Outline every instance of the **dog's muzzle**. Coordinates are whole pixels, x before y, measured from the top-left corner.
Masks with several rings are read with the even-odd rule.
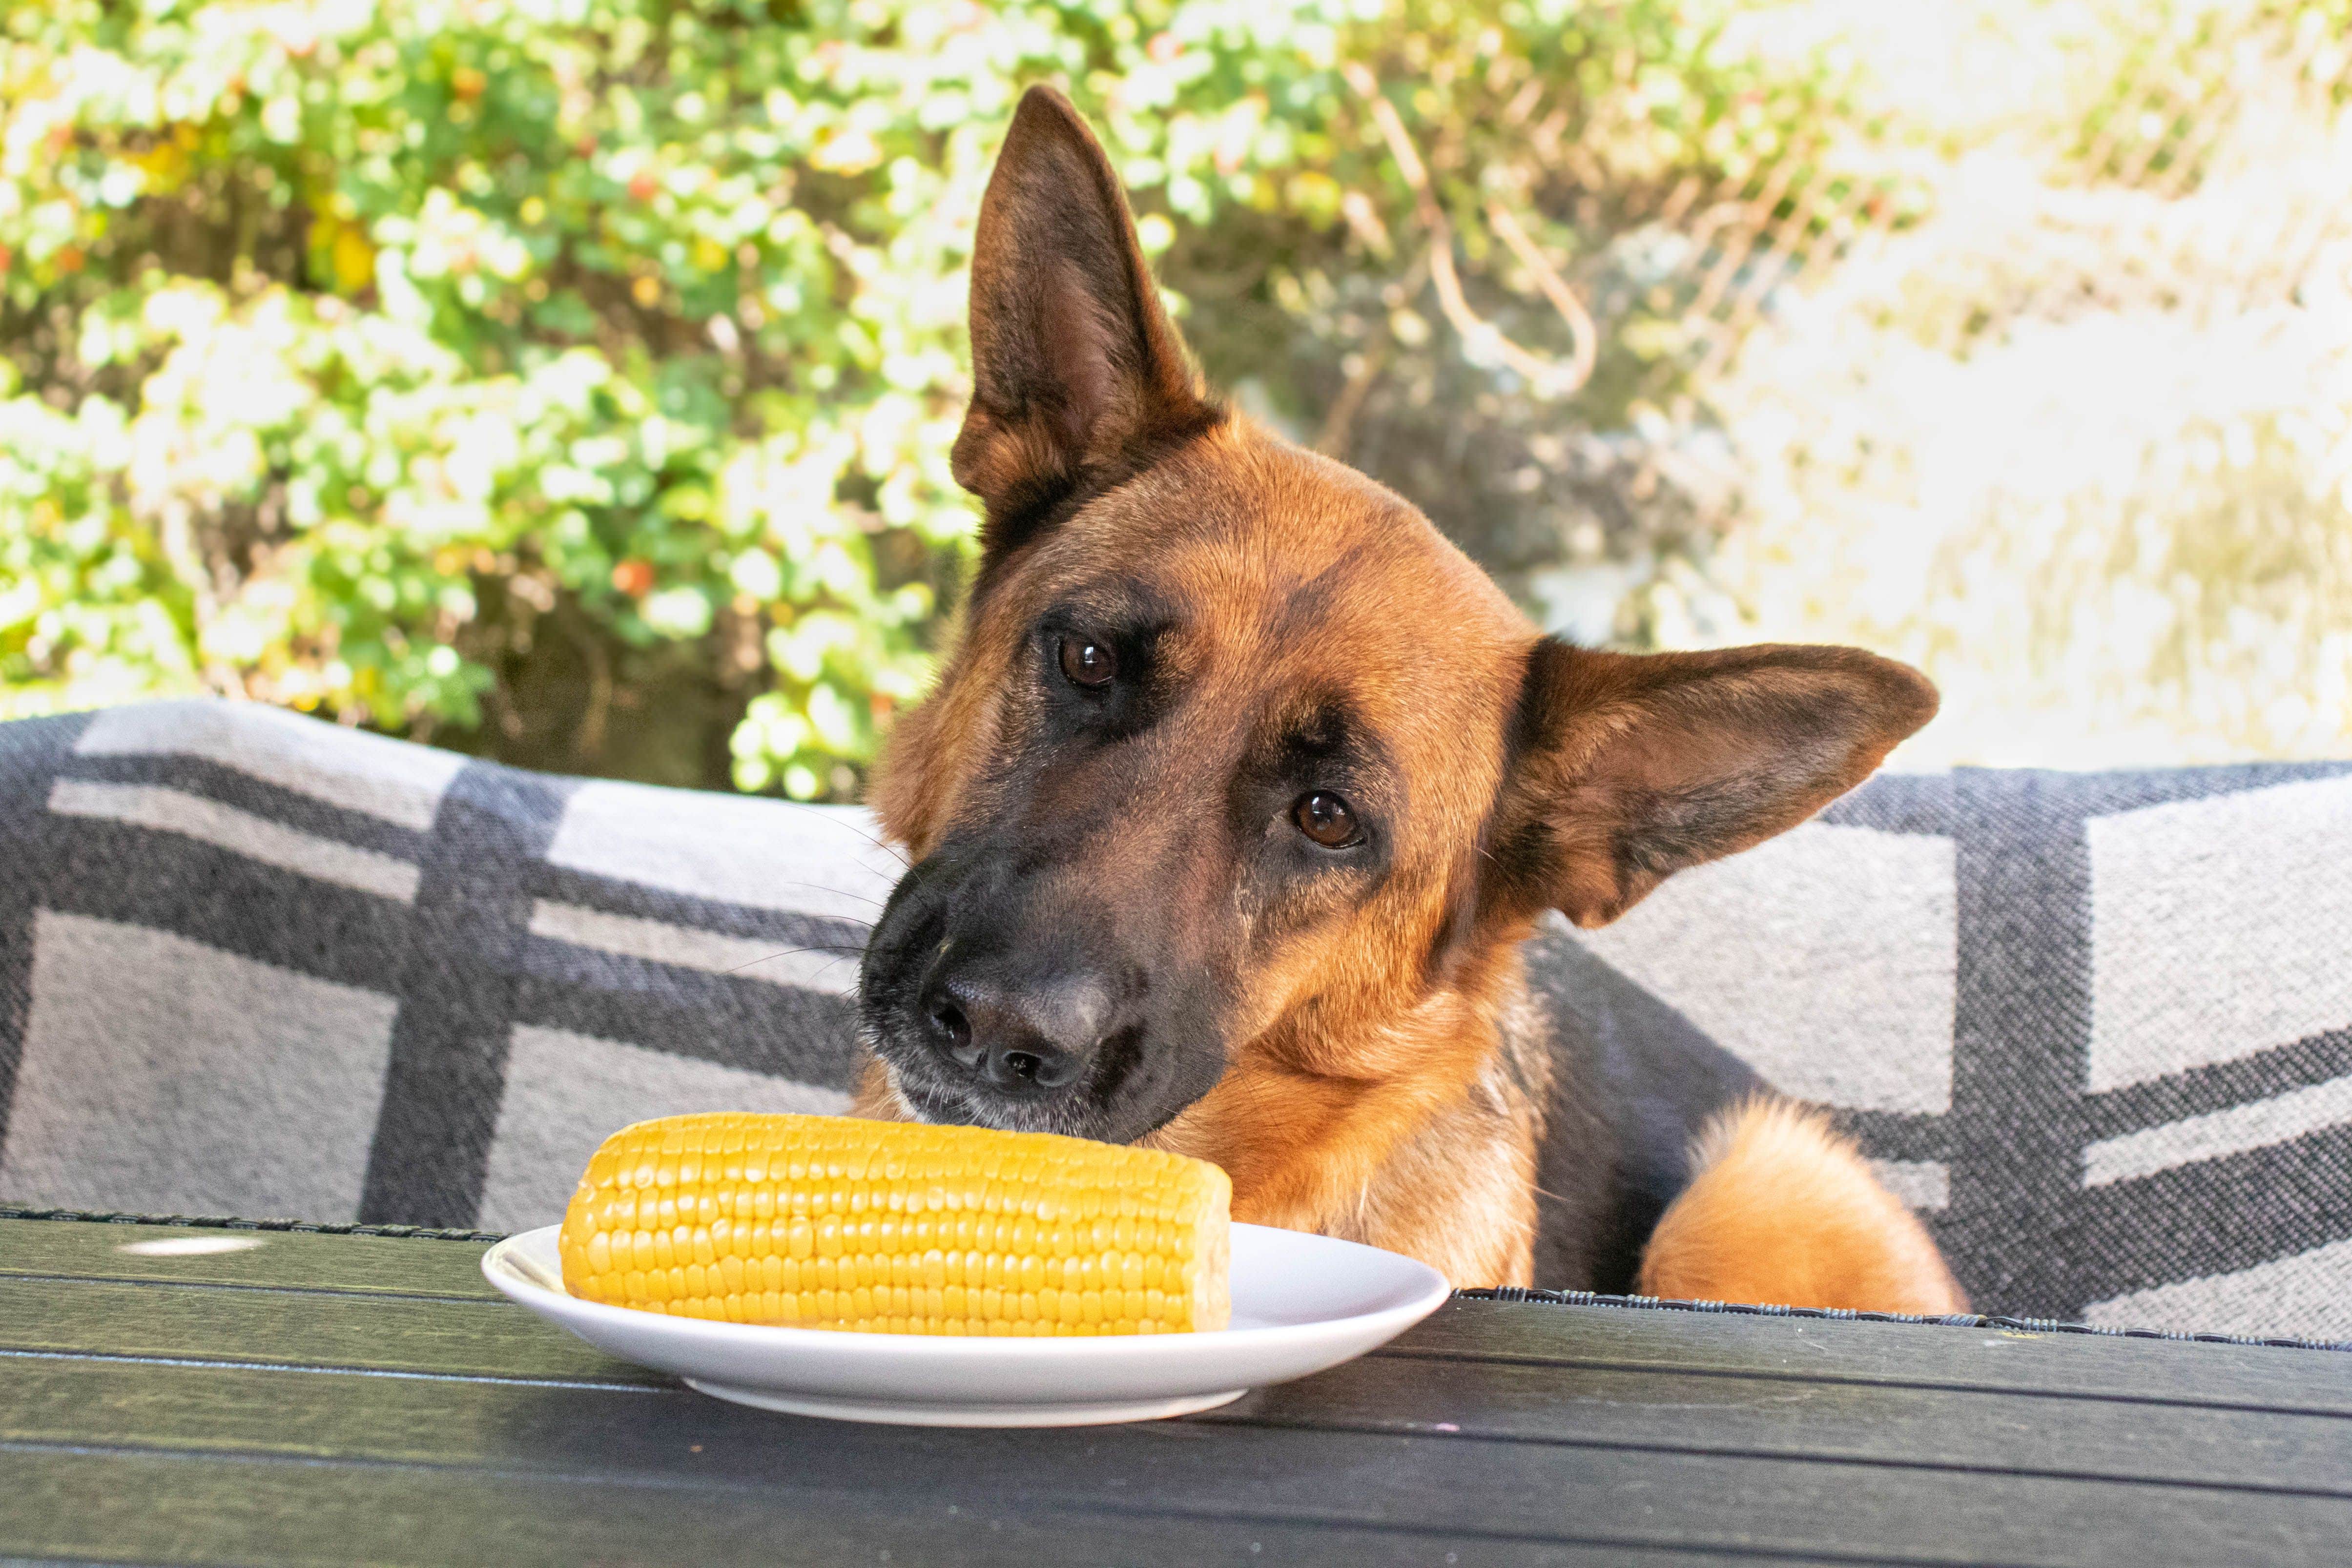
[[[890,1070],[892,1082],[908,1110],[926,1120],[1130,1142],[1156,1129],[1215,1081],[1223,1053],[1188,1051],[1166,1043],[1194,1034],[1151,1016],[1157,986],[1145,966],[1109,948],[1108,913],[1090,902],[1054,898],[1052,883],[1023,885],[992,869],[992,858],[974,857],[959,865],[938,856],[904,878],[868,944],[861,977],[860,1016],[868,1043]]]

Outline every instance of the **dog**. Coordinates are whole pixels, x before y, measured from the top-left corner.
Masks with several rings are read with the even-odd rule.
[[[882,826],[910,860],[861,958],[862,1114],[1140,1142],[1213,1161],[1232,1176],[1235,1219],[1354,1239],[1423,1259],[1454,1282],[1937,1313],[1966,1306],[1932,1239],[1818,1112],[1773,1097],[1731,1058],[1635,1059],[1568,1043],[1532,999],[1519,949],[1549,910],[1591,928],[1620,916],[1674,871],[1748,847],[1801,821],[1860,781],[1937,710],[1935,689],[1909,668],[1854,648],[1780,646],[1634,656],[1584,649],[1543,635],[1412,506],[1360,474],[1268,434],[1206,395],[1157,292],[1120,184],[1087,123],[1062,95],[1037,86],[1017,107],[978,216],[970,303],[974,387],[951,467],[984,506],[978,564],[936,689],[896,723],[870,795]]]

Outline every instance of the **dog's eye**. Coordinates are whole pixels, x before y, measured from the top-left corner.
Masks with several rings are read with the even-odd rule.
[[[1117,675],[1117,658],[1111,648],[1102,643],[1082,637],[1063,637],[1059,645],[1059,661],[1062,671],[1072,683],[1083,689],[1099,689],[1108,685]]]
[[[1359,841],[1362,837],[1351,808],[1344,799],[1331,793],[1317,791],[1301,797],[1293,808],[1293,818],[1300,831],[1315,842],[1327,847],[1343,847]]]

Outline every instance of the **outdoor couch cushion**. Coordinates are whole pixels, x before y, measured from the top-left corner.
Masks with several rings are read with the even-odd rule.
[[[524,773],[257,706],[192,700],[0,725],[0,1201],[46,1207],[518,1229],[555,1220],[593,1144],[629,1120],[700,1108],[841,1111],[856,1078],[855,955],[901,866],[860,811]],[[1979,1310],[2123,1326],[2352,1339],[2352,763],[2082,774],[1979,770],[1878,776],[1804,826],[1743,855],[1681,875],[1610,929],[1573,934],[1557,921],[1530,945],[1531,972],[1562,1028],[1628,1041],[1697,1034],[1738,1056],[1781,1090],[1829,1106],[1934,1229]]]

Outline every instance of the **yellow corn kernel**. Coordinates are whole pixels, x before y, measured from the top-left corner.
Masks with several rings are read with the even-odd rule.
[[[1229,1318],[1229,1179],[1215,1165],[1168,1153],[1052,1135],[796,1115],[709,1113],[642,1122],[612,1135],[592,1159],[566,1214],[559,1242],[566,1289],[583,1300],[712,1320],[903,1333],[1041,1336],[1181,1331],[1223,1328]]]

